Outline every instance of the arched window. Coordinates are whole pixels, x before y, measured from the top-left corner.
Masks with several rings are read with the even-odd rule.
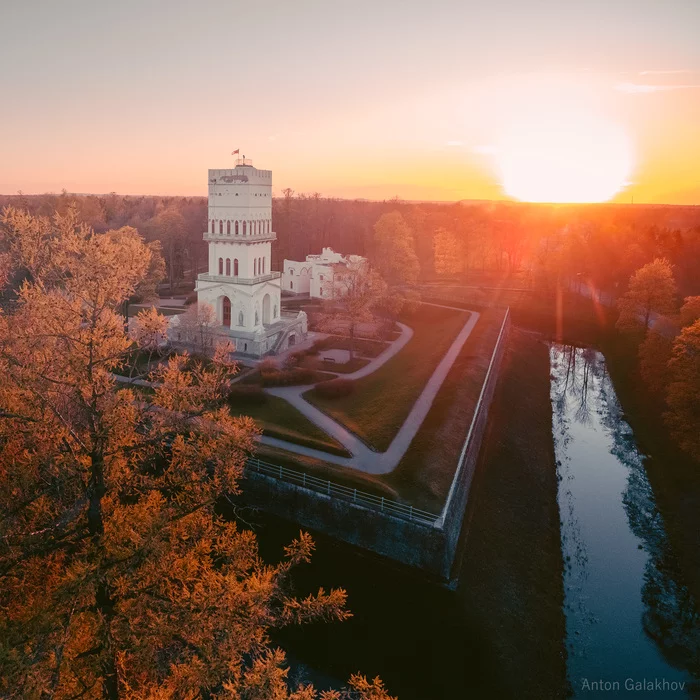
[[[242,226],[242,235],[247,235],[247,223],[244,219]]]
[[[293,289],[293,281],[290,281],[290,289]]]
[[[228,236],[229,235],[231,234],[231,222],[229,221],[227,221],[227,228],[226,232]]]
[[[215,221],[213,218],[210,223],[211,223],[211,233],[214,234],[215,232]]]
[[[227,258],[226,261],[226,276],[230,276],[231,274],[231,262],[229,258]]]
[[[234,224],[235,231],[235,235],[239,235],[239,222],[237,221],[235,221],[235,226]]]
[[[223,220],[220,220],[219,223],[219,234],[222,235],[223,233]]]
[[[223,258],[219,258],[218,271],[219,275],[223,275]]]
[[[292,275],[293,276],[295,272],[293,267],[288,269],[288,274]]]
[[[262,273],[265,274],[265,269],[266,267],[265,262],[265,258],[263,258],[262,261]]]
[[[255,258],[254,261],[254,276],[257,276],[257,258]]]
[[[239,264],[238,259],[234,259],[233,265],[234,273],[233,273],[236,278],[239,274]]]
[[[223,297],[223,324],[226,328],[231,326],[231,303],[228,297]]]

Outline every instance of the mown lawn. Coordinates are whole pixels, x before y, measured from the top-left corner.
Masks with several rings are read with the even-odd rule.
[[[264,435],[281,439],[297,444],[324,451],[341,456],[350,456],[343,446],[309,420],[284,399],[267,394],[265,404],[244,403],[238,408],[231,408],[232,415],[244,415],[252,417],[261,427]]]
[[[402,320],[414,330],[413,337],[400,352],[375,372],[355,382],[353,393],[347,397],[332,399],[321,398],[312,390],[304,394],[304,398],[355,433],[376,450],[385,451],[399,430],[436,367],[469,317],[469,312],[435,307],[422,307],[419,313]]]
[[[439,391],[426,418],[414,438],[409,449],[395,470],[383,477],[386,482],[399,491],[403,499],[422,509],[436,513],[440,512],[454,476],[457,464],[504,317],[506,309],[484,309]]]

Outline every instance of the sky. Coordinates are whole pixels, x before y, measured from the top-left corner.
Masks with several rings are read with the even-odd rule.
[[[284,189],[336,197],[441,200],[548,197],[560,176],[546,164],[559,153],[608,175],[615,201],[700,203],[700,0],[589,0],[585,2],[554,0],[353,0],[297,1],[182,0],[24,0],[2,3],[0,57],[3,103],[0,113],[0,194],[57,192],[206,195],[207,169],[232,167],[236,147],[260,168],[272,169],[274,192]]]

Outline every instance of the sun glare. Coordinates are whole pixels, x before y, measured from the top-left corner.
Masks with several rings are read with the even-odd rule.
[[[629,140],[621,128],[601,116],[581,111],[550,110],[546,113],[520,116],[505,129],[497,150],[496,157],[503,188],[508,195],[520,200],[538,202],[602,202],[611,199],[626,185],[632,169],[632,152]]]

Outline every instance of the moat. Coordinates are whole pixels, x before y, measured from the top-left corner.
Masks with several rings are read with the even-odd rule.
[[[554,344],[550,351],[554,442],[559,476],[559,502],[562,526],[562,549],[565,561],[565,607],[567,622],[568,675],[575,698],[632,694],[643,690],[657,697],[688,697],[696,687],[689,669],[697,664],[700,636],[697,607],[679,578],[664,526],[645,469],[645,457],[638,450],[631,427],[626,422],[606,368],[604,357],[594,350]]]

